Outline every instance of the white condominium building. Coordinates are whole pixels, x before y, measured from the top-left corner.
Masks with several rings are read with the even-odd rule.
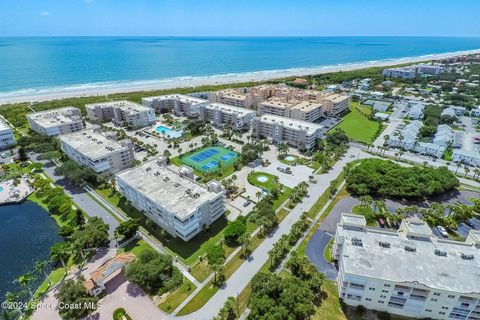
[[[315,145],[317,139],[322,137],[324,127],[318,124],[272,115],[263,115],[253,119],[252,124],[253,133],[258,137],[271,139],[275,143],[280,143],[284,142],[292,146],[308,150],[312,149]]]
[[[97,173],[112,174],[130,167],[134,159],[133,145],[130,140],[116,141],[116,136],[113,134],[100,133],[97,129],[91,129],[60,136],[59,138],[62,150],[66,153],[69,158],[75,161],[80,165],[90,168]]]
[[[437,238],[425,222],[416,218],[407,219],[403,221],[398,231],[367,227],[364,216],[343,213],[337,228],[333,249],[339,270],[337,281],[340,296],[347,305],[354,306],[362,305],[368,308],[408,317],[440,319],[467,319],[476,320],[480,319],[480,231],[471,230],[465,242]]]
[[[16,140],[12,129],[3,119],[0,119],[0,149],[5,149],[10,147],[16,144]]]
[[[161,113],[167,111],[173,111],[176,115],[181,116],[185,116],[191,118],[197,118],[200,114],[200,105],[209,101],[202,99],[180,94],[174,94],[172,95],[168,95],[142,98],[142,103],[143,105],[154,109],[156,113]]]
[[[394,68],[388,68],[383,70],[383,76],[388,77],[409,79],[413,79],[418,75],[437,75],[444,72],[444,65],[430,64],[417,64],[419,65],[414,65],[402,67]]]
[[[25,115],[26,116],[32,130],[43,135],[54,136],[80,131],[84,128],[80,110],[78,108],[70,107],[48,110]]]
[[[146,216],[174,237],[179,237],[186,242],[202,231],[205,225],[209,225],[223,215],[225,211],[223,190],[218,182],[212,181],[205,187],[195,182],[185,175],[181,175],[164,166],[162,161],[153,160],[134,168],[123,171],[116,175],[116,181],[119,192],[139,210],[143,212]]]
[[[90,120],[100,122],[111,121],[117,125],[126,126],[135,129],[146,127],[155,123],[155,111],[151,108],[143,106],[133,102],[122,100],[124,101],[117,101],[89,104],[84,107],[86,107],[87,115]]]
[[[219,103],[205,103],[200,108],[200,120],[208,122],[212,122],[215,126],[220,128],[224,126],[228,126],[235,130],[239,130],[246,129],[250,128],[251,121],[256,116],[256,112],[250,109],[243,108]]]

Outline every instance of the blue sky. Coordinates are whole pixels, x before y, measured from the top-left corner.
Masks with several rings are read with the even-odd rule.
[[[32,35],[55,36],[70,35],[74,36],[87,35],[201,36],[346,36],[353,35],[376,36],[388,35],[433,36],[480,36],[480,24],[477,19],[480,9],[480,0],[468,0],[323,0],[192,0],[0,0],[0,36],[28,36]]]

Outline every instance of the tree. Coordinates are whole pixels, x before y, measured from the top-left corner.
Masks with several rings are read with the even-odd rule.
[[[214,316],[213,320],[234,320],[238,318],[239,312],[236,299],[235,298],[231,296],[227,298],[227,300],[224,305],[220,310],[219,314],[215,317]]]
[[[60,242],[53,245],[50,250],[50,256],[53,261],[60,261],[64,269],[65,275],[67,272],[66,263],[65,263],[68,258],[71,251],[70,245],[64,242]]]
[[[398,164],[388,160],[374,159],[365,159],[359,164],[351,169],[346,178],[346,186],[348,191],[352,194],[359,196],[369,195],[385,198],[397,198],[420,199],[434,195],[441,194],[459,187],[459,182],[455,175],[445,167],[433,168],[420,166],[404,167]]]
[[[95,310],[98,298],[89,294],[86,290],[81,280],[73,281],[75,280],[67,280],[60,289],[60,290],[56,295],[56,297],[61,304],[66,305],[72,305],[79,306],[76,308],[60,308],[58,312],[62,318],[68,320],[81,319],[85,317]]]
[[[48,285],[50,288],[51,284],[51,280],[49,277],[48,271],[49,269],[49,261],[39,260],[35,262],[35,271],[39,273],[41,275],[46,279],[48,279]]]
[[[139,228],[139,224],[137,220],[133,219],[131,219],[120,223],[120,224],[115,230],[115,232],[116,236],[120,236],[124,239],[129,239],[134,236],[137,232]]]
[[[217,280],[217,276],[222,270],[223,266],[225,262],[225,252],[222,245],[221,244],[217,245],[213,244],[209,245],[206,249],[208,265],[214,270],[214,281],[216,284]]]
[[[171,153],[168,149],[167,149],[166,148],[163,152],[163,156],[168,159],[169,157],[170,159]]]
[[[262,232],[268,230],[274,226],[277,221],[277,217],[276,216],[275,211],[272,207],[267,198],[261,200],[257,205],[257,210],[250,216],[253,222],[257,223],[260,227]]]
[[[250,300],[250,306],[251,312],[248,318],[253,320],[270,319],[308,319],[315,312],[315,308],[313,301],[315,297],[309,287],[302,281],[294,277],[282,278],[274,274],[258,273],[252,280],[252,292]]]
[[[136,260],[130,263],[125,270],[126,277],[131,281],[139,285],[146,292],[153,295],[160,294],[173,290],[182,284],[183,280],[183,275],[173,264],[171,256],[160,254],[152,250],[145,250],[138,253]]]
[[[78,230],[73,233],[71,237],[72,241],[78,244],[80,248],[85,249],[97,248],[109,241],[108,240],[109,236],[108,234],[109,226],[103,222],[102,218],[96,217],[92,217],[84,227],[82,230]]]
[[[30,286],[30,283],[35,280],[35,278],[32,273],[28,272],[18,277],[14,282],[18,283],[22,288],[28,291],[30,299],[33,297],[33,292]]]
[[[19,160],[20,162],[24,162],[28,160],[28,158],[25,148],[21,147],[22,148],[19,148],[18,152]]]
[[[248,248],[251,242],[251,237],[250,233],[246,232],[239,238],[239,241],[242,246],[242,256],[246,256],[247,252],[248,252]]]
[[[242,235],[246,233],[247,227],[246,222],[246,218],[242,216],[239,216],[235,221],[231,222],[230,221],[224,231],[224,237],[227,242],[233,244],[239,244],[240,242],[240,238]]]

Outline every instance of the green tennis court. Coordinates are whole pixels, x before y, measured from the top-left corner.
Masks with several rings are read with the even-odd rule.
[[[237,161],[238,157],[237,153],[228,149],[221,147],[207,147],[185,156],[180,159],[185,164],[190,166],[202,172],[213,172],[217,171],[220,167],[224,168],[234,164]]]

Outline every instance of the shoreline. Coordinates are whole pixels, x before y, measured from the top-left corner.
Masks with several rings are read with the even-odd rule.
[[[250,82],[258,82],[290,77],[298,77],[323,74],[344,71],[350,71],[374,67],[383,67],[441,59],[480,53],[480,49],[469,50],[425,55],[413,57],[409,57],[352,63],[315,67],[295,68],[291,69],[264,71],[257,71],[233,74],[226,74],[198,77],[180,77],[161,80],[132,81],[105,83],[95,83],[80,85],[74,85],[70,87],[56,87],[50,89],[30,90],[22,90],[11,92],[0,93],[0,105],[8,104],[41,102],[69,98],[75,98],[97,96],[102,96],[111,94],[154,91],[156,90],[195,87],[206,85],[220,85]]]

